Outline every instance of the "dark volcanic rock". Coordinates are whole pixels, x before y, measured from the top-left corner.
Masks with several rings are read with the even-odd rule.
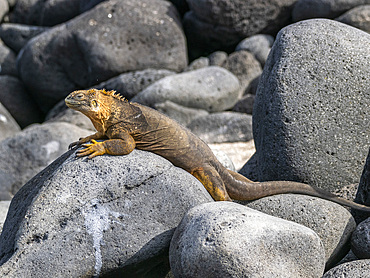
[[[18,0],[13,11],[10,16],[11,22],[24,24],[26,25],[53,26],[57,24],[62,23],[80,14],[81,10],[86,9],[87,1],[85,0]],[[89,1],[95,3],[102,1]],[[90,3],[89,8],[93,7]]]
[[[0,25],[0,36],[4,43],[14,51],[17,53],[21,50],[30,39],[43,32],[48,29],[47,27],[33,26],[23,25],[21,24],[5,23]]]
[[[256,1],[234,0],[189,0],[188,3],[191,10],[184,15],[184,27],[188,41],[191,59],[218,50],[223,50],[232,51],[241,40],[252,35],[260,33],[274,33],[284,26],[289,23],[292,9],[296,0],[264,0]]]
[[[18,57],[20,77],[35,97],[43,111],[47,111],[70,92],[79,88],[87,88],[125,72],[149,68],[168,69],[178,71],[185,67],[187,62],[185,39],[181,27],[178,22],[177,12],[170,2],[158,0],[142,0],[138,1],[130,0],[114,0],[102,3],[80,16],[66,23],[50,29],[28,43]]]
[[[167,160],[152,153],[135,150],[126,156],[100,156],[90,160],[84,158],[78,159],[73,152],[66,153],[28,182],[12,200],[0,239],[0,255],[1,261],[0,276],[9,278],[30,277],[96,277],[108,274],[112,277],[143,277],[141,273],[146,273],[148,277],[159,277],[157,271],[168,272],[168,249],[173,232],[183,216],[191,207],[206,202],[212,202],[212,198],[198,180],[183,170],[174,166]]]
[[[253,127],[258,167],[257,171],[260,180],[294,180],[318,186],[328,190],[334,190],[344,185],[358,182],[362,171],[370,140],[370,100],[369,96],[370,78],[370,35],[350,26],[332,20],[319,19],[300,22],[285,28],[278,35],[265,66],[259,84],[253,112]]]

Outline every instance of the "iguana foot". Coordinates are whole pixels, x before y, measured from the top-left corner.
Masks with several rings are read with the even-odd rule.
[[[106,152],[105,145],[104,147],[104,142],[98,142],[93,139],[92,138],[91,143],[81,145],[86,149],[78,150],[76,156],[79,157],[87,156],[87,154],[89,159],[90,159],[96,156],[105,154]]]

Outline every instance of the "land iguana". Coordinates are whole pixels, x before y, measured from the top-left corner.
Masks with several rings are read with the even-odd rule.
[[[65,102],[67,106],[84,114],[91,120],[97,131],[96,133],[71,144],[70,148],[81,145],[85,148],[77,151],[77,156],[92,158],[96,156],[105,154],[114,155],[125,155],[131,153],[135,148],[157,154],[167,159],[176,166],[185,170],[197,178],[216,201],[235,200],[253,200],[272,195],[286,193],[304,194],[318,197],[360,210],[370,212],[370,207],[355,203],[318,188],[302,183],[288,181],[254,182],[239,174],[227,169],[220,163],[206,143],[175,121],[153,109],[136,103],[129,102],[114,91],[92,89],[74,91],[66,97]],[[98,139],[107,139],[99,143]]]

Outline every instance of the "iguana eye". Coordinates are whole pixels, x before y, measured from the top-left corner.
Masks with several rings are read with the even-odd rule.
[[[80,93],[81,94],[78,94],[74,97],[79,100],[80,100],[84,98],[84,94]]]
[[[94,100],[92,100],[91,105],[95,108],[99,107],[98,106],[98,103]]]

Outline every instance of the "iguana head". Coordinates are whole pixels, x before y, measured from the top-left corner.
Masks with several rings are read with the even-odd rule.
[[[81,90],[75,91],[71,93],[65,98],[65,102],[67,106],[73,109],[81,112],[87,116],[94,123],[104,124],[104,122],[111,116],[111,111],[115,109],[116,100],[121,98],[113,91],[109,91],[93,89],[88,90]]]

